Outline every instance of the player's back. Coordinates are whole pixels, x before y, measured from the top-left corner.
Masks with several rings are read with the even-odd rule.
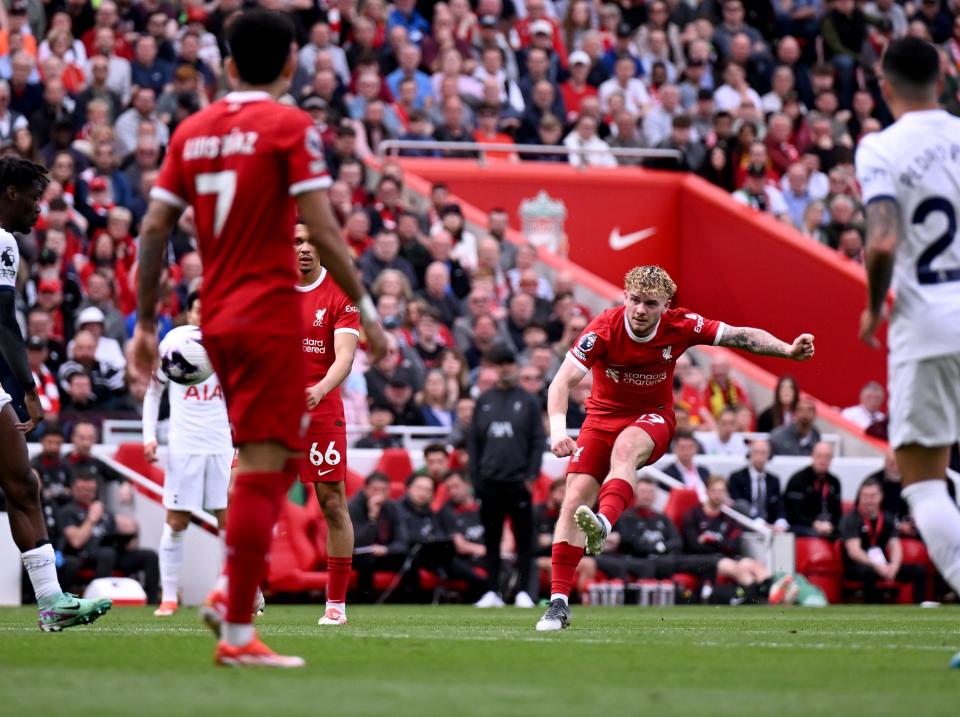
[[[299,334],[300,324],[295,291],[296,274],[289,250],[295,219],[295,195],[328,185],[321,140],[309,117],[300,110],[281,105],[262,92],[234,92],[186,120],[175,132],[154,196],[168,203],[193,206],[204,269],[204,332],[208,334],[256,329],[260,333]]]
[[[960,243],[957,239],[957,223],[960,212],[960,120],[941,109],[907,113],[886,130],[863,138],[857,153],[857,172],[863,189],[865,202],[895,198],[900,214],[900,230],[892,286],[895,296],[894,310],[890,321],[889,344],[893,362],[911,361],[960,352]]]

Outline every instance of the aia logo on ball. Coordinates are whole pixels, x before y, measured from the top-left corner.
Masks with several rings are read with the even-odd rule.
[[[578,348],[584,353],[590,352],[596,343],[597,336],[593,331],[582,336],[578,344]]]
[[[322,327],[324,324],[325,315],[327,311],[326,307],[321,309],[317,309],[315,313],[315,320],[313,324],[314,327]]]

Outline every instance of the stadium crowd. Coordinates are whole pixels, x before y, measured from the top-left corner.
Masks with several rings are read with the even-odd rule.
[[[906,33],[926,37],[942,47],[945,108],[960,112],[960,5],[951,0],[908,1],[802,0],[661,0],[606,3],[583,0],[397,0],[392,6],[381,0],[262,0],[261,5],[288,12],[298,28],[298,67],[287,100],[309,112],[320,131],[331,176],[330,202],[391,337],[387,357],[368,367],[362,354],[343,391],[348,423],[372,426],[357,447],[398,446],[389,425],[430,426],[461,454],[477,397],[496,382],[496,370],[483,357],[500,343],[519,357],[519,386],[545,403],[546,387],[567,350],[592,317],[574,298],[574,277],[561,274],[548,281],[536,268],[536,249],[506,242],[507,211],[493,210],[483,235],[472,234],[444,185],[434,185],[425,211],[407,202],[402,167],[388,161],[375,179],[364,163],[383,139],[528,144],[571,148],[570,156],[490,151],[488,161],[568,161],[576,165],[609,166],[641,160],[615,157],[611,149],[656,147],[681,150],[683,161],[645,160],[646,166],[695,172],[757,210],[767,212],[854,260],[863,260],[862,209],[852,163],[857,140],[891,122],[878,86],[877,61],[887,41]],[[106,418],[138,418],[145,387],[128,380],[123,349],[135,322],[138,228],[171,134],[181,121],[226,92],[224,30],[245,5],[244,0],[14,1],[0,4],[0,154],[11,153],[45,164],[52,177],[34,233],[19,237],[21,252],[20,310],[29,355],[47,415],[31,439],[98,431]],[[815,408],[789,376],[781,379],[771,408],[754,407],[724,361],[714,361],[708,374],[683,356],[677,362],[678,476],[690,476],[681,445],[708,453],[747,453],[739,432],[770,431],[773,453],[816,455]],[[170,238],[160,310],[161,334],[181,322],[188,295],[202,289],[203,271],[189,209]],[[876,436],[884,436],[883,388],[871,383],[846,414]],[[585,380],[573,392],[567,427],[580,427],[590,386]],[[413,156],[441,156],[432,145],[401,152]],[[61,503],[77,499],[64,486]]]

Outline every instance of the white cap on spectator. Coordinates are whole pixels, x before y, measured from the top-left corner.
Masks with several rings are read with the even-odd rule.
[[[533,35],[540,33],[548,35],[553,35],[553,26],[547,19],[536,19],[530,25],[530,33]]]
[[[589,55],[585,52],[581,50],[577,50],[569,55],[569,65],[572,66],[578,64],[592,65]]]
[[[92,323],[105,323],[105,315],[98,307],[90,306],[80,312],[76,320],[76,325],[78,329],[85,324]]]

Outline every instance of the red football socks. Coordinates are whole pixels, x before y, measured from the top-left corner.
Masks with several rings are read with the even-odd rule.
[[[256,592],[266,575],[267,559],[273,536],[273,528],[279,516],[292,476],[282,472],[248,472],[237,474],[231,497],[227,520],[227,548],[226,571],[229,576],[226,621],[232,624],[248,624],[252,622],[252,613]]]
[[[612,527],[634,499],[634,488],[626,479],[613,478],[604,482],[599,493],[599,513],[607,519]]]
[[[352,565],[352,557],[328,557],[327,562],[327,569],[329,577],[326,600],[329,603],[345,603]]]
[[[552,550],[552,570],[551,591],[552,595],[560,594],[569,596],[575,582],[575,576],[576,570],[584,553],[584,548],[575,546],[565,542],[553,543]]]

